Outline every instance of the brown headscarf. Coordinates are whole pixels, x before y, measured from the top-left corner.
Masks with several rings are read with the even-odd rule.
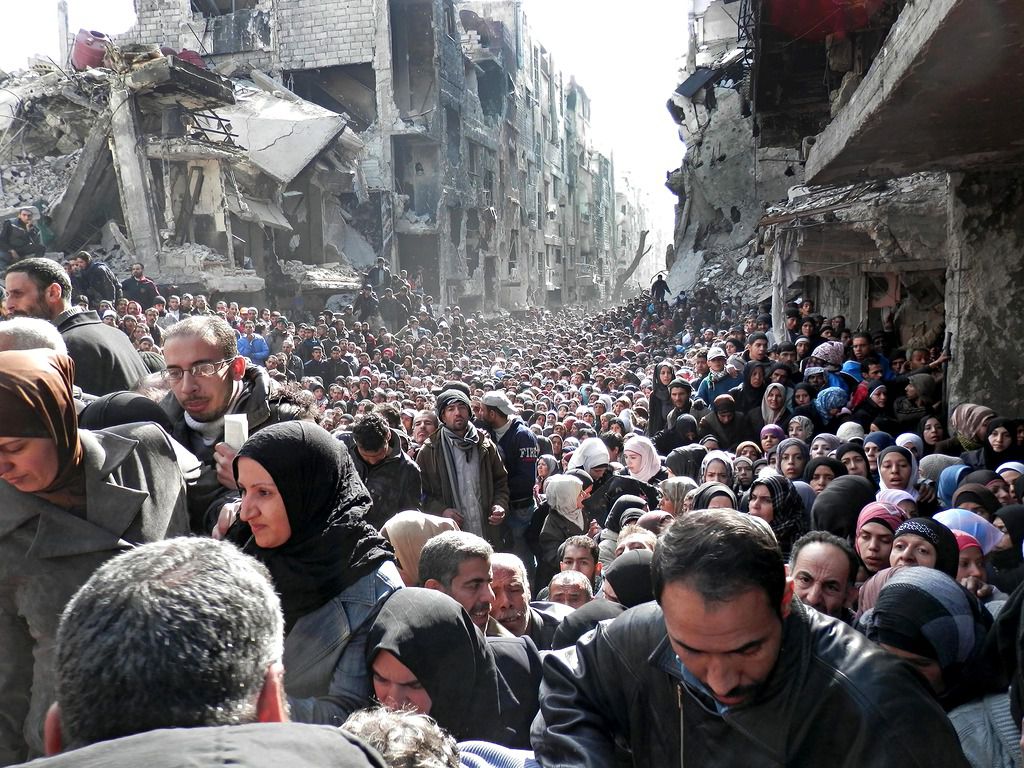
[[[974,450],[980,446],[980,432],[987,419],[995,416],[995,412],[986,406],[968,403],[961,403],[954,408],[949,420],[949,428],[965,450]]]
[[[85,481],[82,446],[79,438],[77,416],[73,400],[74,363],[69,357],[47,350],[0,351],[0,437],[49,438],[55,443],[57,452],[58,474],[50,486],[34,494],[68,510],[85,508]]]
[[[421,551],[427,540],[443,532],[458,530],[458,526],[451,519],[427,514],[413,510],[398,512],[384,524],[382,530],[383,534],[391,543],[397,556],[399,570],[405,582],[410,586],[419,586],[419,560]]]

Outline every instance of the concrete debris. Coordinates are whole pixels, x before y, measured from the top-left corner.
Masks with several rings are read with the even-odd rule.
[[[23,158],[13,158],[13,162],[6,164],[0,172],[0,209],[11,208],[42,202],[49,203],[59,199],[67,185],[82,151],[77,149],[66,155],[58,156],[46,156],[37,159]]]

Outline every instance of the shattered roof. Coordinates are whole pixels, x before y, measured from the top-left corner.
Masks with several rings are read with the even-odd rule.
[[[237,144],[242,147],[252,162],[265,173],[283,184],[289,184],[316,157],[341,135],[347,124],[346,117],[309,102],[286,100],[272,94],[236,83],[236,104],[217,108],[217,115],[230,123]]]

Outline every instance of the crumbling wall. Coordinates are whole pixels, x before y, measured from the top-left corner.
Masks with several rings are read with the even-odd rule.
[[[374,58],[374,40],[376,32],[375,0],[277,0],[278,61],[282,69],[306,69],[372,62]],[[343,29],[338,28],[338,20],[345,20]]]
[[[950,257],[947,272],[946,302],[948,329],[952,334],[953,361],[950,366],[948,401],[951,406],[961,402],[985,403],[999,413],[1014,416],[1024,411],[1024,353],[1018,341],[1024,334],[1024,314],[1020,312],[1018,286],[1024,283],[1024,170],[951,175],[949,206]]]

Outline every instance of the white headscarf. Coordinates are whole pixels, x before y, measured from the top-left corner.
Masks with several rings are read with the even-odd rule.
[[[561,474],[550,477],[546,484],[546,501],[554,512],[577,525],[580,529],[584,528],[583,514],[578,503],[583,484],[580,479],[572,475]]]
[[[661,463],[654,445],[652,441],[646,437],[636,436],[629,439],[623,449],[624,453],[634,453],[639,455],[642,461],[639,471],[635,473],[630,471],[630,476],[644,482],[649,482],[661,469]]]

